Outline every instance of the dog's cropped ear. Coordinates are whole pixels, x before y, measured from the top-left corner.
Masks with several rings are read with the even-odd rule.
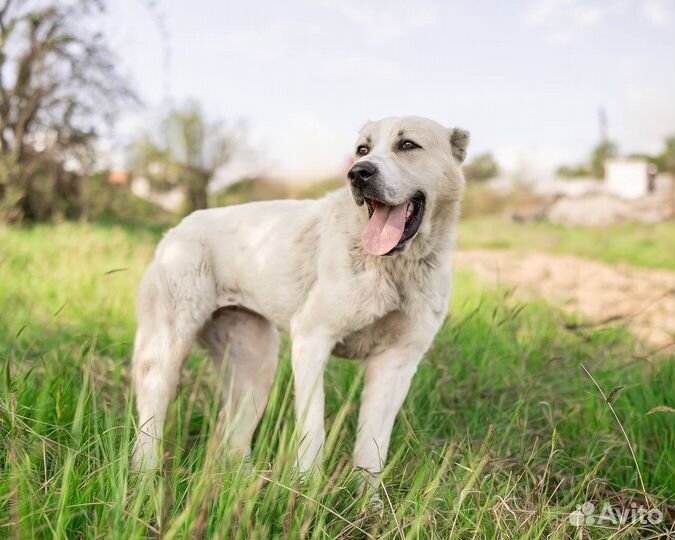
[[[454,128],[450,130],[450,142],[453,156],[461,163],[465,160],[468,146],[470,139],[470,135],[468,131],[460,128]]]

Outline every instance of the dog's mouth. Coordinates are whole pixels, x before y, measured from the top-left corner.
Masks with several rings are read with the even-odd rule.
[[[372,198],[365,198],[369,216],[369,221],[362,235],[362,245],[369,254],[378,256],[385,255],[391,255],[403,249],[408,241],[414,237],[421,225],[425,208],[425,196],[419,192],[406,202],[398,205],[390,205]]]

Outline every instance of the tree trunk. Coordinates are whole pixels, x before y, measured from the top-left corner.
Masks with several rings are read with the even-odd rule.
[[[187,196],[185,212],[188,214],[200,209],[204,209],[208,207],[208,194],[207,189],[210,176],[204,173],[199,173],[192,171],[194,172],[189,173],[189,180],[187,183]]]

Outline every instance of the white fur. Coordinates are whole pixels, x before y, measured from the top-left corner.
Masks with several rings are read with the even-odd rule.
[[[170,401],[175,395],[183,362],[198,338],[217,362],[227,361],[223,414],[227,448],[246,454],[250,449],[251,437],[265,407],[274,378],[278,351],[278,330],[291,333],[299,438],[298,465],[305,472],[320,460],[324,441],[324,409],[323,370],[331,353],[365,360],[366,374],[353,464],[375,474],[381,471],[386,458],[392,427],[417,367],[446,315],[451,289],[450,257],[464,181],[459,167],[469,136],[462,130],[449,130],[432,121],[415,117],[389,118],[364,126],[356,145],[368,143],[370,151],[364,158],[378,165],[391,204],[403,202],[420,190],[426,194],[426,210],[421,227],[402,252],[381,258],[366,254],[359,240],[368,220],[367,208],[358,205],[345,188],[316,201],[284,201],[262,202],[195,212],[166,234],[141,284],[138,299],[138,324],[133,363],[140,431],[134,458],[137,466],[155,467],[158,462],[158,445]],[[396,146],[402,136],[423,146],[411,152],[399,152]]]

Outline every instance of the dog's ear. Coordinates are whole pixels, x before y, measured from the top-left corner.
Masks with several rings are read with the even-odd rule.
[[[468,146],[470,139],[470,135],[468,131],[460,128],[454,128],[450,130],[450,142],[453,156],[461,163],[465,160]]]

